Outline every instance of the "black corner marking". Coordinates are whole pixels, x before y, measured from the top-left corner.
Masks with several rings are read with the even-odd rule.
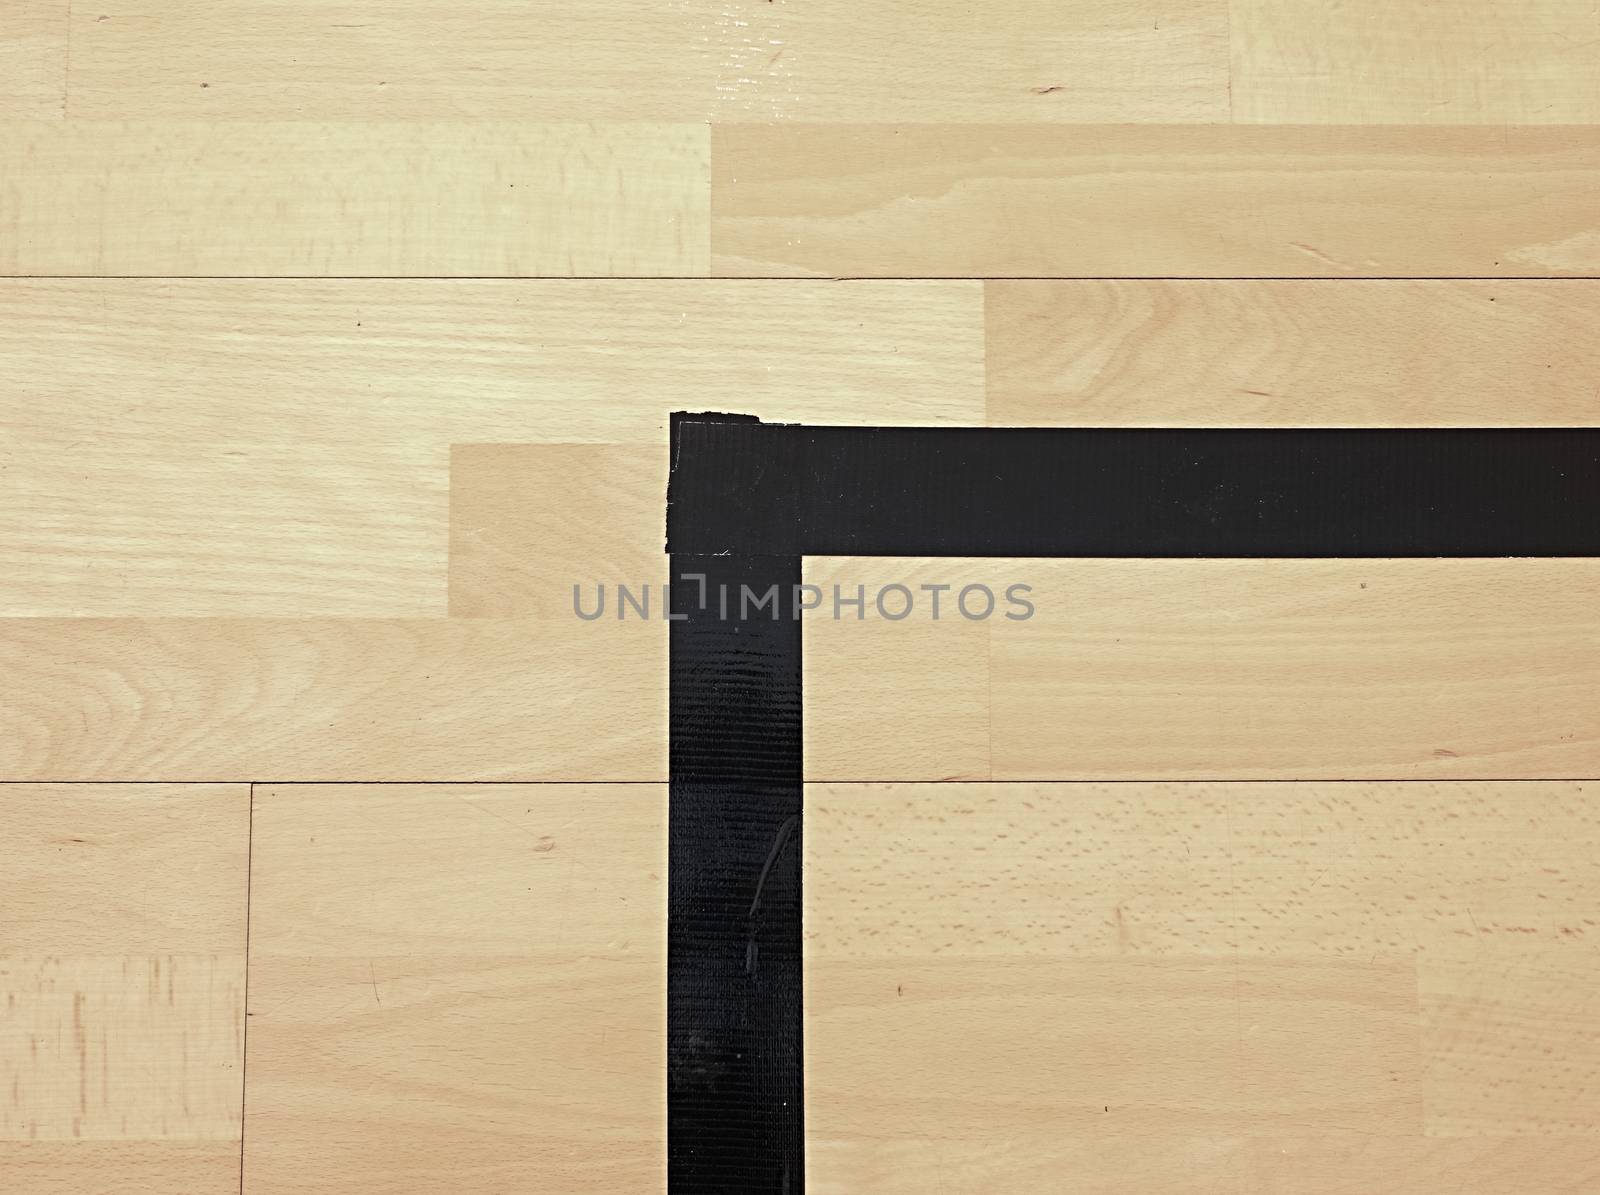
[[[666,526],[675,615],[671,628],[668,1045],[669,1189],[676,1195],[801,1195],[804,1189],[801,932],[802,755],[801,628],[789,605],[804,555],[1087,557],[1456,557],[1600,555],[1600,432],[1595,429],[1025,429],[822,427],[762,423],[749,415],[674,413]],[[778,587],[782,617],[740,605],[744,588],[759,595]]]

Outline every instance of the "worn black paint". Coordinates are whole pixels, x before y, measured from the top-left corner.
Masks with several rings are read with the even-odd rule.
[[[801,635],[789,605],[803,555],[1106,557],[1600,556],[1600,432],[1593,429],[1283,430],[854,428],[771,425],[734,415],[674,415],[667,524],[676,620],[671,627],[671,767],[668,1034],[669,1185],[674,1194],[800,1192],[804,1189],[801,972]],[[740,585],[758,593],[779,585],[783,608],[739,618]]]

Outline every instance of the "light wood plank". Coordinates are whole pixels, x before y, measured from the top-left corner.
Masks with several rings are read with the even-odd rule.
[[[1003,0],[978,14],[927,0],[894,0],[865,9],[846,0],[641,3],[597,6],[481,0],[454,8],[349,0],[332,7],[293,0],[178,0],[154,10],[114,3],[74,13],[73,112],[95,118],[348,119],[528,118],[550,120],[1214,120],[1227,118],[1227,0],[1188,0],[1172,5],[1094,0],[1065,7],[1045,0]]]
[[[1035,571],[1039,617],[1026,623],[992,623],[992,758],[995,779],[1112,776],[1253,778],[1587,777],[1600,772],[1600,713],[1592,699],[1600,683],[1600,629],[1592,597],[1600,569],[1597,560],[1049,562]]]
[[[1009,281],[989,283],[986,292],[988,420],[992,425],[1035,426],[1582,426],[1600,421],[1594,378],[1600,373],[1600,347],[1592,331],[1600,321],[1600,282],[1558,281],[1357,282]]]
[[[968,561],[808,557],[802,562],[803,581],[816,587],[816,608],[803,615],[804,770],[807,778],[835,780],[913,778],[967,780],[990,778],[989,630],[986,623],[962,619],[956,606],[960,585],[969,578]],[[905,585],[914,606],[903,620],[884,619],[876,604],[881,594],[891,615],[903,610],[906,596],[884,587]],[[932,617],[935,596],[940,601],[939,619]],[[922,589],[954,584],[950,591]]]
[[[962,1189],[1110,1191],[1139,1190],[1353,1191],[1372,1187],[1433,1191],[1579,1190],[1600,1161],[1594,1135],[1593,908],[1600,881],[1592,782],[1468,782],[1416,783],[813,784],[807,787],[806,870],[807,1037],[810,1180],[819,1191]],[[1534,1134],[1549,1157],[1534,1157],[1516,1136]]]
[[[1410,1195],[1584,1195],[1600,1177],[1600,1147],[1586,1140],[1543,1138],[1476,1138],[1436,1139],[1365,1134],[1319,1135],[1309,1125],[1300,1135],[1260,1137],[1109,1136],[1026,1136],[987,1142],[983,1150],[929,1138],[890,1141],[846,1140],[809,1143],[808,1187],[820,1195],[850,1195],[857,1191],[902,1195],[936,1191],[965,1192],[1003,1190],[1016,1195],[1124,1195],[1131,1190],[1168,1195],[1359,1195],[1377,1191],[1403,1191]]]
[[[0,813],[6,828],[0,847],[0,901],[7,911],[0,932],[0,953],[9,956],[242,955],[249,787],[241,785],[80,785],[16,784],[13,770],[0,767]]]
[[[0,27],[0,120],[56,120],[64,116],[67,60],[69,0],[8,0]]]
[[[238,1140],[240,1121],[244,963],[241,940],[230,955],[5,958],[7,996],[4,1076],[10,1095],[4,1121],[4,1140]],[[243,883],[230,895],[242,902]]]
[[[665,509],[669,467],[668,452],[659,447],[581,444],[458,445],[453,449],[450,498],[449,611],[452,617],[495,618],[526,616],[572,620],[577,586],[585,614],[602,609],[601,623],[619,617],[618,585],[647,605],[647,617],[663,618],[664,588],[670,573],[665,548]],[[626,617],[636,616],[632,606],[620,610]]]
[[[0,404],[0,614],[39,616],[429,617],[446,613],[451,444],[624,442],[666,461],[668,412],[722,408],[779,420],[975,425],[983,421],[982,291],[977,283],[420,282],[53,281],[0,283],[0,369],[12,382]],[[549,513],[565,545],[526,579],[507,571],[497,583],[571,586],[565,572],[587,535],[617,544],[625,520],[638,550],[660,553],[665,497],[636,473],[630,457],[605,504],[594,504],[594,489],[571,489]],[[471,492],[473,466],[456,479]]]
[[[1590,0],[1528,0],[1510,7],[1487,0],[1464,0],[1444,9],[1371,0],[1350,0],[1334,5],[1308,0],[1232,0],[1232,101],[1235,120],[1287,124],[1338,123],[1485,125],[1585,124],[1600,120],[1600,12]]]
[[[962,620],[924,625],[921,638],[880,626],[867,637],[811,616],[805,629],[807,675],[836,681],[805,688],[808,780],[974,779],[985,733],[993,779],[1584,777],[1600,772],[1600,722],[1592,698],[1600,680],[1593,592],[1600,573],[1598,560],[960,560],[888,562],[913,575],[936,565],[947,583],[988,585],[998,596],[1012,583],[1029,584],[1036,614],[1026,622],[990,617],[986,657],[964,648]],[[857,680],[864,659],[880,680]],[[918,692],[943,694],[937,701],[907,699]]]
[[[0,1092],[0,1166],[7,1191],[141,1193],[180,1189],[203,1195],[237,1190],[242,1085],[249,789],[244,785],[40,785],[0,784],[6,831],[0,842],[0,902],[8,911],[0,930]]]
[[[558,125],[523,123],[220,123],[106,121],[0,124],[0,172],[14,182],[0,196],[0,273],[11,275],[385,276],[698,275],[707,272],[707,129],[691,125]]]
[[[665,623],[510,620],[167,620],[0,620],[0,775],[27,779],[211,780],[660,779],[665,777]]]
[[[1600,186],[1600,129],[1278,128],[1259,126],[946,126],[725,126],[713,130],[713,270],[719,275],[974,276],[1539,276],[1600,274],[1600,240],[1592,216]]]
[[[1596,1029],[1600,998],[1595,995],[1600,975],[1592,940],[1600,928],[1591,918],[1558,928],[1576,941],[1565,951],[1492,948],[1427,965],[1418,976],[1423,1010],[1423,1042],[1429,1058],[1424,1080],[1429,1133],[1468,1139],[1514,1134],[1600,1138],[1600,1033]],[[1592,833],[1586,843],[1588,858],[1575,859],[1567,852],[1569,893],[1575,876],[1592,912],[1595,839]],[[1547,942],[1544,924],[1518,925],[1503,916],[1490,935],[1536,935]],[[1495,908],[1485,899],[1490,882],[1481,876],[1474,887],[1481,907]]]
[[[8,1195],[148,1195],[171,1195],[174,1191],[195,1195],[234,1195],[239,1189],[240,1149],[238,1142],[198,1142],[169,1140],[155,1141],[71,1141],[0,1142],[0,1169],[5,1172]]]
[[[408,1193],[420,1188],[489,1193],[532,1187],[573,1192],[662,1191],[665,1178],[665,790],[663,786],[263,787],[256,794],[246,1195],[281,1192]]]
[[[1411,960],[1315,960],[1082,958],[989,958],[982,962],[910,960],[842,965],[807,963],[807,1129],[819,1164],[829,1143],[872,1135],[909,1137],[958,1157],[1016,1140],[1044,1153],[1056,1137],[1293,1135],[1310,1122],[1327,1135],[1421,1135],[1422,1115],[1416,979]],[[820,1189],[852,1189],[847,1175],[818,1174]]]
[[[1486,979],[1514,962],[1574,966],[1587,956],[1600,929],[1593,900],[1600,887],[1600,820],[1593,781],[1261,782],[1118,782],[1094,783],[812,784],[807,787],[808,940],[817,961],[917,959],[935,955],[1012,957],[1365,956],[1419,954],[1429,966],[1479,968]],[[1551,1034],[1574,1028],[1546,1023]]]

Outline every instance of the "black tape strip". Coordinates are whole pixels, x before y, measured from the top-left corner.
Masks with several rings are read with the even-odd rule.
[[[670,551],[791,555],[1259,557],[1584,555],[1600,533],[1596,478],[1600,465],[1600,432],[1590,429],[1414,429],[1410,430],[857,428],[721,423],[685,416],[678,430],[679,459],[695,462],[688,480],[676,480],[667,519]]]
[[[1247,557],[1600,556],[1600,431],[1587,429],[1481,430],[1132,430],[852,428],[770,425],[735,415],[674,415],[667,520],[672,567],[670,832],[668,1036],[669,1188],[676,1195],[804,1191],[801,911],[801,627],[791,608],[803,555]],[[750,607],[745,590],[760,600],[775,586],[777,606]]]
[[[803,1135],[800,902],[801,722],[800,622],[791,618],[737,617],[742,585],[763,593],[773,584],[789,594],[800,579],[800,558],[672,555],[673,611],[684,618],[671,624],[668,1033],[669,1051],[669,1189],[674,1192],[802,1192]],[[722,617],[731,596],[733,617]]]

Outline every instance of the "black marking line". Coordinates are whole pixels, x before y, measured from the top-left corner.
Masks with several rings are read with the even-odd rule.
[[[805,554],[940,557],[1456,557],[1600,555],[1600,431],[1593,429],[1024,429],[821,427],[764,424],[746,415],[674,414],[666,522],[675,621],[671,623],[668,1037],[668,1184],[674,1195],[804,1191],[804,1143],[801,973],[802,721],[801,626],[788,607],[739,617],[739,587],[793,594]],[[726,618],[721,613],[723,586],[735,596]]]

